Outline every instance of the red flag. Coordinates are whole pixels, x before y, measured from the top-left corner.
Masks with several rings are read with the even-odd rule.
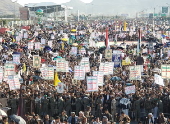
[[[29,39],[28,38],[28,42],[35,42],[35,38],[33,37]]]
[[[105,45],[107,49],[109,44],[108,37],[108,28],[106,28],[106,36]]]

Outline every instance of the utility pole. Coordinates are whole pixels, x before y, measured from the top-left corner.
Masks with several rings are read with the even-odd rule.
[[[139,36],[137,48],[137,54],[138,56],[140,52],[141,40],[141,29],[139,27],[138,32],[138,36]]]
[[[79,21],[79,14],[80,16],[79,9],[77,15],[78,13],[77,17],[78,15],[78,23]]]
[[[154,7],[153,19],[153,33],[155,33],[155,24],[154,20],[155,14],[155,9]]]

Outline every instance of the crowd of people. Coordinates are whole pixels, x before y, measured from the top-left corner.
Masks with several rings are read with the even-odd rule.
[[[30,26],[30,29],[24,31],[23,33],[27,32],[28,38],[22,37],[19,41],[15,40],[17,36],[8,34],[2,34],[1,50],[0,55],[0,62],[2,69],[7,61],[13,61],[13,53],[20,53],[20,63],[16,64],[16,71],[19,75],[22,83],[21,84],[20,89],[10,90],[9,82],[2,79],[2,83],[0,85],[0,98],[7,98],[7,106],[11,108],[7,113],[8,115],[17,114],[24,118],[27,124],[58,124],[62,123],[67,124],[111,124],[117,122],[121,124],[130,124],[132,121],[140,124],[170,124],[170,89],[169,80],[164,80],[164,86],[158,85],[154,83],[154,74],[162,75],[160,71],[153,71],[155,68],[160,69],[162,63],[169,64],[169,57],[166,52],[161,55],[154,50],[152,52],[148,52],[149,47],[145,44],[141,45],[140,54],[136,53],[137,44],[129,44],[125,42],[131,38],[135,41],[138,39],[138,30],[134,31],[134,35],[130,37],[115,38],[116,34],[112,31],[111,24],[113,23],[105,22],[95,22],[87,23],[81,22],[83,23],[69,24],[62,24],[55,26],[52,30],[42,26],[41,24],[40,29],[36,29],[37,25]],[[108,75],[104,75],[104,86],[99,86],[98,91],[91,92],[87,92],[87,87],[86,80],[74,80],[74,66],[79,64],[83,56],[84,57],[89,57],[90,68],[90,72],[86,73],[86,76],[92,76],[92,71],[98,71],[101,62],[108,62],[113,61],[105,58],[105,50],[107,47],[93,47],[89,45],[92,38],[97,44],[99,38],[103,36],[104,37],[99,40],[106,41],[105,32],[106,27],[109,27],[109,35],[111,35],[111,39],[116,41],[109,46],[109,49],[122,51],[123,55],[120,60],[130,59],[129,65],[123,65],[113,69],[113,74]],[[54,80],[46,80],[42,78],[42,73],[40,68],[33,68],[33,56],[37,55],[41,57],[41,66],[46,65],[52,67],[56,67],[55,58],[61,57],[66,59],[69,63],[69,72],[58,72],[58,77],[63,84],[64,91],[61,93],[56,90],[58,86],[54,86]],[[129,79],[129,66],[133,66],[136,65],[143,65],[142,79],[133,81]],[[31,38],[34,38],[34,42],[41,42],[41,38],[46,39],[46,43],[39,50],[35,49],[28,49],[28,44]],[[125,87],[135,85],[135,93],[129,94],[125,94]],[[75,47],[74,43],[75,43],[79,50],[75,56],[70,53],[72,47]],[[2,118],[2,123],[7,124],[8,119],[6,116]],[[85,53],[83,54],[79,53],[80,48],[85,48]],[[70,31],[77,28],[82,26],[81,30]],[[52,41],[52,47],[48,46],[48,41]],[[18,123],[11,119],[10,123],[13,124]],[[18,26],[14,32],[18,32],[19,28]],[[68,41],[62,40],[68,38]],[[34,32],[38,32],[37,36]],[[103,35],[99,35],[98,31]],[[72,43],[68,42],[72,39]],[[147,48],[147,52],[143,51]],[[111,77],[119,77],[116,79]],[[149,36],[149,31],[146,35]],[[99,57],[102,53],[102,58]],[[100,25],[102,28],[98,28]],[[125,32],[124,35],[128,35]]]

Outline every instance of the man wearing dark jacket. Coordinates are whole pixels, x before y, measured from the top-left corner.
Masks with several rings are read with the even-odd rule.
[[[143,56],[142,58],[140,53],[139,56],[138,56],[136,61],[136,65],[143,65],[144,63],[144,61]]]

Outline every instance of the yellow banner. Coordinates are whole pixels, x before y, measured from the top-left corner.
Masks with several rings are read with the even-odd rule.
[[[132,63],[130,62],[126,62],[126,60],[122,60],[122,65],[130,65]]]

